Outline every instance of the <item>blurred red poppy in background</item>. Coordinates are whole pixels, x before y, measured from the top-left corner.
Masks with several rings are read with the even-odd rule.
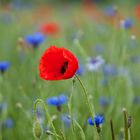
[[[140,4],[138,4],[135,8],[135,14],[138,20],[139,18],[140,20]]]
[[[59,48],[55,46],[52,46],[47,49],[46,50],[41,58],[39,66],[40,73],[40,77],[43,79],[48,80],[59,80],[68,79],[72,77],[76,72],[78,68],[78,61],[77,59],[70,51],[63,47],[61,48]]]
[[[41,32],[46,35],[52,35],[58,33],[60,29],[59,28],[58,24],[56,23],[50,22],[52,23],[43,24],[40,28],[40,32]]]

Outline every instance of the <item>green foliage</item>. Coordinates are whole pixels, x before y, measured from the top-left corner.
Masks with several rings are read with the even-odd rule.
[[[94,72],[85,71],[85,74],[80,77],[88,93],[90,103],[94,105],[96,113],[104,113],[105,121],[102,126],[101,139],[110,140],[111,138],[110,124],[109,123],[112,118],[116,140],[122,134],[124,123],[122,108],[126,108],[128,112],[128,115],[132,116],[132,134],[134,140],[140,138],[139,111],[140,104],[133,104],[133,100],[134,96],[139,95],[140,90],[139,83],[140,72],[139,74],[140,67],[139,63],[133,63],[131,60],[132,56],[139,55],[140,48],[136,46],[140,46],[140,40],[131,40],[132,30],[123,30],[115,26],[108,21],[108,18],[103,21],[96,21],[88,18],[89,16],[84,15],[79,6],[74,5],[69,7],[55,7],[52,15],[48,17],[46,16],[41,20],[42,13],[38,17],[34,15],[36,10],[37,9],[33,9],[6,11],[12,18],[12,20],[7,22],[3,21],[0,21],[0,60],[7,60],[11,62],[11,65],[4,75],[0,75],[0,103],[6,103],[6,106],[3,111],[0,110],[0,140],[29,140],[34,139],[32,128],[34,121],[33,107],[36,99],[41,99],[45,102],[46,98],[64,93],[70,98],[71,96],[71,101],[69,105],[63,105],[62,112],[58,112],[55,107],[46,105],[47,111],[45,110],[44,106],[39,107],[44,111],[43,129],[44,127],[50,130],[46,132],[53,132],[48,135],[44,132],[41,138],[42,140],[49,139],[60,139],[60,137],[67,140],[71,140],[85,139],[89,140],[93,139],[96,140],[96,128],[92,126],[87,126],[87,118],[90,117],[88,107],[85,96],[82,94],[83,90],[77,80],[75,82],[73,87],[72,79],[61,81],[45,81],[39,78],[38,66],[40,58],[46,48],[54,44],[60,47],[63,46],[67,48],[73,52],[86,67],[86,61],[88,56],[94,57],[101,54],[104,59],[106,64],[113,64],[120,68],[124,68],[127,72],[120,75],[109,77],[107,84],[102,82],[105,78],[101,70]],[[39,23],[43,23],[45,21],[57,21],[61,28],[60,35],[56,36],[48,36],[45,42],[40,47],[35,50],[31,49],[27,49],[27,51],[23,52],[19,49],[18,39],[36,31]],[[99,104],[99,99],[101,96],[112,97],[112,103],[106,108],[102,108]],[[72,114],[73,123],[67,128],[61,120],[61,114]],[[14,123],[13,128],[6,128],[5,126],[1,126],[8,117],[12,118]],[[124,7],[120,10],[128,15],[132,15],[132,8]],[[101,53],[95,51],[95,46],[101,43],[104,47],[104,51]],[[36,136],[40,137],[42,133],[39,125],[36,123]],[[48,111],[51,118],[47,118]],[[51,126],[53,121],[55,129]],[[136,24],[140,21],[135,20]],[[54,131],[56,128],[56,134]]]

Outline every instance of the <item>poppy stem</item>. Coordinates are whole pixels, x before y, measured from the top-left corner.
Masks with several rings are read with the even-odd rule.
[[[74,87],[75,79],[73,79],[72,84],[72,88],[71,93],[69,99],[68,105],[69,111],[70,116],[72,117],[72,108],[71,110],[72,106],[72,102],[73,92]],[[75,136],[74,130],[75,132],[74,123],[72,119],[72,126],[71,124],[72,132],[73,136]]]
[[[57,135],[56,130],[54,126],[50,116],[48,112],[47,108],[43,100],[41,99],[37,99],[34,104],[34,117],[36,121],[36,112],[38,103],[41,103],[43,106],[45,110],[47,118],[48,118],[48,122],[50,122],[54,131],[54,135],[56,138],[58,140],[58,133]]]
[[[90,102],[89,99],[88,94],[85,87],[82,82],[78,75],[75,74],[75,76],[79,82],[83,89],[85,98],[86,98],[86,104],[88,105],[89,111],[91,116],[95,116],[95,113],[94,108]]]
[[[75,74],[75,76],[79,82],[81,86],[82,87],[84,92],[83,92],[86,99],[86,103],[88,106],[90,115],[93,116],[95,116],[95,111],[94,106],[90,103],[88,94],[86,89],[84,85],[78,75]],[[99,140],[100,138],[100,134],[99,136],[98,131],[95,125],[96,130],[96,134],[94,136],[96,140]]]

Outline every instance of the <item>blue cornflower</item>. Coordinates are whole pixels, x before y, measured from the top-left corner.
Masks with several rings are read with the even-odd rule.
[[[104,77],[106,78],[104,78],[100,80],[100,84],[104,86],[108,84],[108,78]]]
[[[103,45],[101,44],[96,44],[94,47],[94,51],[96,51],[98,53],[102,53],[105,49]]]
[[[7,104],[5,103],[0,103],[0,114],[7,106]]]
[[[65,125],[68,126],[71,124],[71,120],[69,116],[67,115],[62,115],[61,118]]]
[[[130,75],[129,74],[129,72],[127,68],[123,67],[119,67],[118,70],[118,75],[122,76],[123,77]]]
[[[35,48],[39,46],[45,39],[45,37],[42,33],[38,32],[36,32],[36,33],[25,36],[25,40],[27,43]]]
[[[140,96],[134,96],[133,101],[134,104],[140,104]]]
[[[99,99],[99,102],[100,106],[104,107],[108,106],[111,102],[111,98],[106,98],[103,96],[102,95]]]
[[[104,76],[114,76],[118,74],[118,70],[117,69],[114,65],[108,64],[106,64],[105,66],[104,64],[103,71]]]
[[[132,19],[128,18],[129,19],[121,20],[120,23],[121,27],[125,29],[129,29],[133,27],[134,23]]]
[[[80,75],[84,75],[83,74],[85,70],[83,65],[81,64],[79,64],[79,67],[77,71],[76,70],[76,74]]]
[[[58,96],[54,96],[47,99],[46,102],[48,105],[56,106],[59,112],[60,110],[61,112],[61,105],[67,103],[67,96],[66,96],[62,94],[63,95]]]
[[[88,120],[87,120],[89,125],[92,125],[93,127],[94,123],[93,121],[92,118],[88,118]]]
[[[94,119],[96,126],[98,126],[104,122],[104,117],[101,115],[96,115],[94,118]]]
[[[8,117],[4,123],[4,126],[7,128],[12,128],[14,124],[13,119],[9,118]]]
[[[87,67],[89,71],[97,71],[104,63],[104,59],[100,56],[95,57],[97,58],[89,58],[88,61]]]
[[[106,16],[111,17],[115,16],[117,12],[117,7],[113,6],[107,6],[104,11]]]
[[[44,113],[42,109],[41,108],[37,108],[36,110],[36,114],[38,121],[42,124],[44,121]]]
[[[101,115],[97,115],[94,117],[94,121],[93,122],[92,118],[88,118],[88,124],[93,126],[95,123],[97,127],[100,127],[98,126],[104,122],[104,117]]]
[[[136,55],[137,56],[133,56],[130,58],[133,63],[139,63],[140,61],[140,56]]]
[[[5,24],[11,24],[13,21],[12,16],[9,14],[0,14],[0,22],[4,23]]]
[[[2,73],[6,71],[9,67],[10,66],[10,62],[6,61],[0,61],[0,72],[2,72]]]

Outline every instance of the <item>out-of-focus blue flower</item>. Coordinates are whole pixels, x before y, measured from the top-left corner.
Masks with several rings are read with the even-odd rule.
[[[87,67],[89,71],[97,71],[104,63],[104,59],[100,56],[95,57],[97,58],[89,58],[88,60]]]
[[[41,124],[44,122],[44,113],[42,109],[41,108],[37,108],[36,111],[36,115],[38,119]]]
[[[105,66],[104,64],[103,71],[104,76],[114,76],[118,74],[118,70],[117,69],[114,65],[108,64],[106,64]]]
[[[0,14],[0,22],[4,23],[5,24],[11,24],[13,21],[12,16],[9,14]]]
[[[134,73],[133,72],[130,76],[131,80],[133,86],[138,86],[139,88],[140,82],[140,78],[138,74]]]
[[[62,115],[61,118],[65,125],[68,126],[71,124],[71,120],[68,115]]]
[[[99,102],[100,106],[104,107],[108,106],[111,102],[111,98],[107,98],[103,96],[102,95],[99,99]]]
[[[104,10],[105,15],[109,17],[114,17],[117,13],[117,7],[113,6],[107,6]]]
[[[37,47],[45,40],[45,37],[42,33],[38,32],[30,35],[25,36],[25,38],[24,38],[27,43],[32,46],[36,48]]]
[[[12,3],[11,1],[10,6],[14,9],[20,9],[24,6],[23,5],[20,0],[12,0]]]
[[[136,55],[134,56],[133,56],[130,58],[133,63],[139,63],[140,61],[140,56]]]
[[[100,84],[104,86],[108,84],[108,78],[105,78],[100,80]]]
[[[99,24],[99,23],[98,21],[95,25],[96,34],[99,36],[104,37],[109,36],[110,28],[104,24]]]
[[[88,120],[87,120],[89,125],[92,125],[93,127],[94,123],[93,121],[92,118],[88,118]]]
[[[4,123],[4,126],[7,128],[12,128],[14,124],[13,119],[9,118],[8,117]]]
[[[58,96],[54,96],[47,99],[46,102],[47,104],[55,106],[61,106],[63,104],[67,103],[67,96],[66,96],[62,94],[63,95]]]
[[[0,103],[0,113],[6,108],[7,104],[5,103]]]
[[[103,45],[102,44],[98,44],[94,46],[94,50],[98,53],[102,53],[105,49]]]
[[[130,75],[129,74],[129,72],[127,68],[123,67],[119,67],[118,70],[118,75],[122,76],[123,77]]]
[[[79,64],[79,67],[77,71],[76,70],[76,74],[80,75],[84,75],[83,74],[85,71],[84,66],[81,64]]]
[[[133,103],[136,104],[140,104],[140,96],[135,96],[133,99]]]
[[[30,2],[27,3],[29,4],[25,4],[22,0],[12,0],[10,4],[11,8],[15,10],[19,10],[23,9],[32,8],[32,3]]]
[[[0,72],[2,72],[2,73],[6,71],[9,67],[10,66],[10,62],[6,61],[0,61]]]
[[[97,115],[94,117],[94,121],[93,122],[92,118],[88,118],[88,124],[93,126],[94,124],[95,123],[97,127],[104,122],[104,117],[101,115]]]
[[[125,29],[129,29],[133,27],[134,23],[134,21],[132,19],[128,18],[129,19],[121,20],[120,22],[120,26]]]

